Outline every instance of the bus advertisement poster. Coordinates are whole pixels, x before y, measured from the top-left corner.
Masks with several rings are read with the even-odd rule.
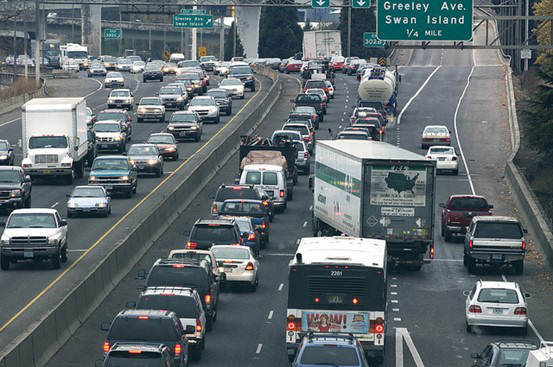
[[[369,332],[369,314],[364,312],[332,311],[304,311],[302,315],[302,330],[317,332],[337,332],[348,333],[365,334]]]

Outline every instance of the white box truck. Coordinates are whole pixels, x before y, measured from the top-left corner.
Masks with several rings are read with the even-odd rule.
[[[34,178],[63,178],[66,184],[72,184],[74,177],[83,178],[84,165],[88,149],[88,141],[86,117],[86,100],[82,98],[36,98],[29,101],[22,106],[22,142],[23,154],[22,167],[26,174]]]
[[[525,366],[528,367],[553,367],[553,342],[549,341],[542,341],[540,344],[540,348],[536,350],[532,350],[529,352],[527,360]]]
[[[307,60],[321,58],[329,58],[333,56],[341,56],[341,38],[340,31],[335,31],[325,30],[323,31],[312,31],[304,32],[303,43],[303,58]]]
[[[429,258],[433,257],[435,182],[436,164],[433,160],[387,143],[375,141],[336,140],[332,141],[317,141],[315,161],[313,219],[313,235],[318,236],[331,236],[344,233],[349,236],[387,240],[388,255],[395,264],[405,265],[419,271],[424,262],[424,255],[429,252]]]

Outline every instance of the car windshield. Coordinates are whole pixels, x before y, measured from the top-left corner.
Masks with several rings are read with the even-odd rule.
[[[96,187],[90,186],[92,187],[78,187],[74,189],[71,195],[72,198],[80,198],[101,197],[105,197],[105,195],[104,190],[100,187]]]
[[[322,345],[320,346],[307,346],[303,351],[301,358],[301,363],[305,365],[317,365],[340,366],[359,366],[360,364],[359,357],[355,349],[350,347],[343,347],[332,345]]]
[[[33,213],[25,214],[21,214],[12,214],[9,218],[6,228],[56,228],[56,222],[54,214],[44,213]]]
[[[131,156],[149,156],[156,155],[157,151],[155,147],[153,146],[131,146],[128,150],[128,155]]]
[[[308,126],[302,126],[296,125],[290,126],[292,125],[287,125],[283,127],[287,130],[290,130],[297,131],[304,136],[305,136],[309,135],[309,131],[307,127]]]
[[[162,355],[159,353],[151,352],[131,353],[127,351],[117,351],[113,352],[110,352],[106,359],[104,366],[107,367],[166,367],[162,359]]]
[[[148,143],[157,144],[173,144],[175,143],[173,139],[172,135],[153,135],[148,138]]]
[[[451,210],[470,209],[488,209],[488,205],[486,201],[482,198],[474,198],[466,197],[464,198],[453,198],[450,202],[449,207]]]
[[[159,94],[179,94],[182,92],[177,88],[161,88],[159,92]]]
[[[227,95],[225,91],[211,91],[207,93],[208,96],[212,96],[216,98],[227,98]]]
[[[41,136],[39,137],[31,137],[29,140],[29,149],[55,148],[67,148],[68,145],[67,138],[63,136]]]
[[[97,121],[113,120],[120,121],[124,121],[126,120],[126,116],[124,112],[100,112],[97,116]]]
[[[499,367],[503,366],[507,366],[511,367],[518,366],[522,367],[526,365],[529,353],[529,349],[502,349],[499,351],[498,366]]]
[[[162,103],[161,99],[157,98],[142,98],[140,102],[140,105],[157,105],[161,106],[162,104]]]
[[[218,202],[222,202],[229,199],[245,199],[258,200],[258,197],[255,190],[247,187],[234,186],[236,187],[222,187],[218,190],[216,195],[214,201]]]
[[[207,61],[217,61],[217,59],[213,56],[205,56],[200,58],[200,61],[204,62]]]
[[[230,212],[259,213],[263,213],[262,204],[258,203],[247,202],[239,201],[233,201],[229,202],[224,202],[220,212]]]
[[[454,153],[454,152],[453,148],[445,147],[434,147],[430,149],[430,154],[442,154],[453,155]]]
[[[170,122],[196,122],[196,118],[194,114],[190,113],[174,113],[171,117]]]
[[[252,74],[251,68],[248,66],[234,66],[230,67],[230,73],[231,75],[238,74]]]
[[[146,65],[144,71],[160,71],[159,69],[159,65]]]
[[[21,175],[18,171],[9,169],[11,170],[0,170],[0,182],[5,183],[17,183],[21,182]]]
[[[186,68],[188,67],[193,68],[197,68],[201,67],[201,63],[197,61],[193,60],[187,60],[183,61],[179,61],[178,66],[181,68]]]
[[[125,159],[96,159],[93,164],[91,168],[92,171],[111,170],[123,170],[127,171],[129,168],[128,161]]]
[[[106,78],[123,78],[122,74],[118,72],[111,72],[106,75]]]
[[[192,106],[212,106],[214,105],[214,101],[212,99],[204,98],[193,98],[190,103],[189,105]]]
[[[312,102],[310,103],[317,102],[321,102],[321,98],[319,95],[315,94],[301,94],[297,96],[296,101],[297,102]]]
[[[515,304],[519,303],[519,299],[516,291],[512,289],[492,288],[483,288],[480,292],[478,298],[478,302],[489,303],[500,303]]]
[[[160,319],[160,318],[145,317],[141,318],[137,317],[117,317],[111,326],[107,339],[111,340],[124,341],[149,342],[177,341],[179,337],[173,324],[171,319],[167,318]]]
[[[118,123],[96,123],[94,126],[94,130],[97,132],[118,132],[120,131],[120,127]]]
[[[220,86],[238,86],[242,85],[242,82],[238,79],[225,79],[221,81]]]
[[[67,56],[68,58],[77,59],[84,59],[88,58],[88,52],[86,51],[69,51],[67,52]]]
[[[208,283],[207,273],[203,268],[196,266],[175,267],[169,266],[154,266],[148,278],[146,286],[149,287],[155,286],[159,287],[163,286],[168,287],[181,287],[202,288],[206,288]]]
[[[110,97],[126,97],[130,96],[130,92],[126,91],[112,91],[110,95]]]
[[[236,247],[231,248],[227,247],[213,247],[212,251],[217,259],[235,259],[246,260],[250,258],[250,254],[248,249],[244,248]]]
[[[520,240],[523,236],[521,228],[519,224],[515,222],[494,222],[482,221],[477,223],[476,230],[474,236],[478,238],[486,238],[509,239],[513,239]]]
[[[252,232],[253,230],[251,223],[249,220],[236,220],[236,222],[241,232]]]
[[[178,318],[195,319],[199,317],[199,312],[198,305],[193,297],[184,297],[180,296],[176,297],[171,294],[167,295],[145,295],[140,297],[135,308],[140,309],[167,310],[175,312]]]
[[[144,61],[134,61],[133,64],[133,66],[137,66],[144,67],[146,65]]]
[[[425,134],[449,134],[448,130],[446,128],[440,127],[427,127],[424,131]]]

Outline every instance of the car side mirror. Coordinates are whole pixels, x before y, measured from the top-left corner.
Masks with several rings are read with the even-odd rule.
[[[67,192],[66,197],[70,198],[72,196],[70,195],[72,194],[68,193]]]
[[[445,203],[439,203],[439,207],[444,208],[445,208]]]
[[[60,226],[66,226],[68,225],[67,221],[62,219],[60,222]]]
[[[26,177],[25,175],[24,182],[31,182],[31,178],[28,174]]]
[[[477,353],[472,353],[471,352],[470,357],[476,359],[480,359],[480,355]]]
[[[111,323],[101,323],[101,330],[105,331],[109,331],[111,326]]]
[[[524,228],[523,231],[526,235],[528,232],[528,230]]]
[[[195,327],[192,325],[187,325],[185,328],[185,333],[188,334],[194,334],[195,332]]]
[[[144,280],[146,277],[146,273],[145,269],[139,269],[137,273],[137,276],[134,278],[137,280]]]
[[[260,255],[257,256],[258,261],[259,260],[263,260],[264,258],[264,256],[260,254]]]
[[[127,302],[126,305],[126,307],[131,309],[136,308],[136,302],[132,301],[131,302]]]
[[[11,148],[10,146],[8,149],[8,152],[12,152],[13,150],[12,146]]]
[[[489,209],[493,209],[494,207],[494,205],[489,204],[488,207]]]
[[[470,291],[469,290],[465,290],[464,292],[463,290],[463,295],[467,297],[470,295]]]

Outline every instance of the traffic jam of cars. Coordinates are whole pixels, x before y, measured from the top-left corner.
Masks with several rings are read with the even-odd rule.
[[[23,105],[22,165],[16,167],[13,148],[8,141],[0,140],[0,206],[9,212],[0,241],[1,270],[8,271],[19,263],[49,261],[55,270],[68,261],[71,220],[62,218],[107,217],[118,210],[119,198],[133,198],[144,179],[167,177],[165,162],[182,160],[178,147],[188,142],[201,142],[205,124],[221,124],[221,117],[233,115],[233,104],[257,89],[252,64],[273,69],[299,81],[302,90],[289,101],[293,105],[281,127],[265,137],[253,134],[241,136],[235,181],[221,184],[212,196],[211,211],[204,213],[184,232],[183,243],[135,274],[140,283],[135,300],[100,326],[106,333],[98,366],[187,366],[190,361],[200,361],[209,336],[218,320],[221,292],[256,292],[261,281],[264,253],[279,234],[272,231],[273,222],[286,213],[300,182],[307,182],[313,198],[312,223],[313,236],[299,239],[288,268],[286,319],[281,325],[287,357],[293,366],[372,366],[384,363],[389,319],[387,273],[402,268],[417,271],[434,258],[434,226],[440,230],[444,243],[462,239],[462,262],[470,275],[482,268],[505,269],[523,275],[527,232],[517,218],[492,214],[493,205],[483,196],[458,193],[440,203],[436,201],[437,174],[458,175],[463,168],[449,127],[433,123],[420,132],[420,151],[412,152],[387,143],[386,127],[394,122],[400,76],[398,71],[354,57],[336,57],[310,60],[278,59],[218,61],[213,55],[185,61],[183,54],[173,54],[169,61],[104,57],[89,63],[87,77],[103,77],[103,87],[111,89],[103,110],[93,114],[83,98],[36,98]],[[463,295],[465,301],[463,318],[467,334],[478,334],[480,328],[517,329],[525,336],[529,327],[528,295],[516,281],[477,280]],[[553,358],[553,344],[507,339],[483,345],[483,352],[470,354],[475,366],[545,367]],[[35,208],[31,206],[32,187],[36,180],[60,180],[68,186],[87,172],[87,185],[73,186],[67,194],[66,214],[52,208]],[[359,80],[359,97],[345,123],[325,119],[340,94],[336,81],[336,73]],[[159,92],[136,100],[125,80],[125,74],[142,75],[142,83],[160,82]],[[150,134],[144,141],[133,140],[133,128],[151,122],[164,123],[164,131]],[[46,126],[41,123],[43,113],[56,113],[56,123]],[[316,139],[322,128],[330,134],[330,140]],[[402,220],[378,221],[381,214]],[[435,219],[435,205],[442,214]]]

